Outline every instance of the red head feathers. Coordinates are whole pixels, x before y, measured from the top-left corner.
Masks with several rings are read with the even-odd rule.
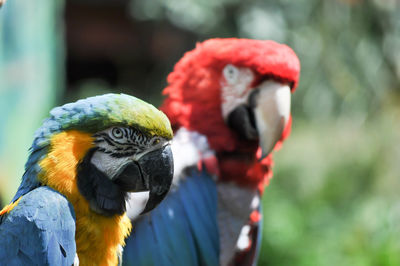
[[[221,92],[222,70],[228,63],[238,67],[246,67],[251,69],[255,75],[255,83],[268,79],[290,84],[292,92],[296,89],[299,77],[300,65],[298,58],[290,47],[271,41],[265,41],[245,39],[233,39],[211,39],[198,44],[194,50],[187,52],[184,56],[175,66],[174,70],[168,77],[168,85],[163,92],[167,97],[161,108],[168,116],[175,130],[181,127],[196,131],[207,136],[211,148],[217,152],[221,173],[220,181],[224,179],[224,168],[232,169],[237,161],[220,154],[239,153],[253,154],[245,159],[241,158],[239,161],[247,165],[236,172],[239,178],[231,177],[227,179],[233,179],[240,183],[243,179],[245,184],[259,185],[262,180],[271,175],[270,168],[272,161],[269,155],[260,164],[256,158],[257,143],[253,141],[245,141],[227,126],[222,116],[221,109]],[[290,119],[282,135],[282,140],[290,133]],[[233,173],[225,173],[229,176],[237,175]]]

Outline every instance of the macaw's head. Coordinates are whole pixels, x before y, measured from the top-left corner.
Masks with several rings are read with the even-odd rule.
[[[290,100],[291,94],[296,88],[299,76],[300,66],[297,56],[288,46],[265,40],[233,39],[211,39],[197,45],[195,49],[187,53],[175,66],[174,70],[168,77],[169,86],[163,91],[167,97],[161,109],[165,112],[170,119],[174,129],[184,126],[189,129],[195,130],[207,136],[211,147],[218,152],[231,152],[241,150],[256,150],[259,146],[263,152],[258,156],[263,158],[269,154],[280,140],[287,136],[291,125],[290,112]]]
[[[125,212],[125,201],[128,194],[148,192],[148,201],[142,207],[142,212],[146,212],[154,208],[166,196],[171,184],[173,172],[173,161],[169,143],[172,137],[172,130],[168,119],[163,113],[151,105],[134,97],[122,94],[107,94],[81,100],[55,108],[50,112],[50,116],[36,133],[31,155],[26,167],[28,173],[32,164],[36,162],[39,169],[37,176],[41,184],[49,186],[63,194],[74,204],[85,198],[89,208],[96,213],[108,216]]]

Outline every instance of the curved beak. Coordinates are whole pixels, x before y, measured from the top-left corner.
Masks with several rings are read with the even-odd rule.
[[[286,84],[279,83],[271,80],[267,80],[262,83],[249,94],[247,104],[239,105],[229,114],[227,122],[229,126],[233,129],[242,137],[249,140],[254,140],[259,139],[259,146],[261,147],[262,153],[261,159],[265,158],[272,150],[281,137],[285,127],[288,122],[290,114],[290,102],[291,98],[290,91],[290,87]]]
[[[259,136],[259,146],[261,147],[262,153],[261,159],[267,156],[273,149],[281,137],[286,125],[288,122],[290,114],[290,104],[291,102],[290,87],[286,85],[272,81],[266,81],[260,85],[257,97],[255,100],[254,113],[256,126]]]
[[[115,178],[114,182],[119,185],[121,189],[127,192],[136,192],[130,194],[138,194],[142,198],[143,192],[148,193],[148,199],[144,208],[139,206],[143,204],[144,200],[141,199],[141,202],[132,202],[132,199],[129,201],[133,204],[138,205],[142,214],[152,210],[165,198],[171,186],[173,175],[173,158],[170,145],[166,145],[161,148],[145,154],[137,161],[127,164],[120,174]]]
[[[161,149],[153,151],[143,156],[138,162],[141,167],[143,174],[149,183],[149,198],[146,205],[144,210],[140,213],[142,214],[152,210],[163,200],[169,191],[172,182],[173,174],[173,157],[170,145],[166,145]]]

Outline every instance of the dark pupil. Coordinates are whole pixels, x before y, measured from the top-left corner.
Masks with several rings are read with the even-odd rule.
[[[115,130],[115,135],[119,137],[121,133],[122,132],[118,129]]]

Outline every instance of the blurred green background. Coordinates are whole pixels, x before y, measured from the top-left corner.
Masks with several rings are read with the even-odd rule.
[[[8,202],[18,186],[34,131],[53,106],[88,96],[112,91],[132,94],[159,106],[162,100],[160,92],[166,83],[166,76],[183,53],[194,48],[196,42],[213,37],[240,37],[275,40],[290,45],[300,57],[302,68],[300,84],[292,99],[294,123],[291,136],[275,156],[274,178],[264,194],[264,218],[263,239],[259,265],[400,265],[400,20],[400,3],[396,0],[296,0],[265,1],[261,0],[96,0],[41,0],[33,1],[9,0],[0,10],[0,191],[3,202]]]

